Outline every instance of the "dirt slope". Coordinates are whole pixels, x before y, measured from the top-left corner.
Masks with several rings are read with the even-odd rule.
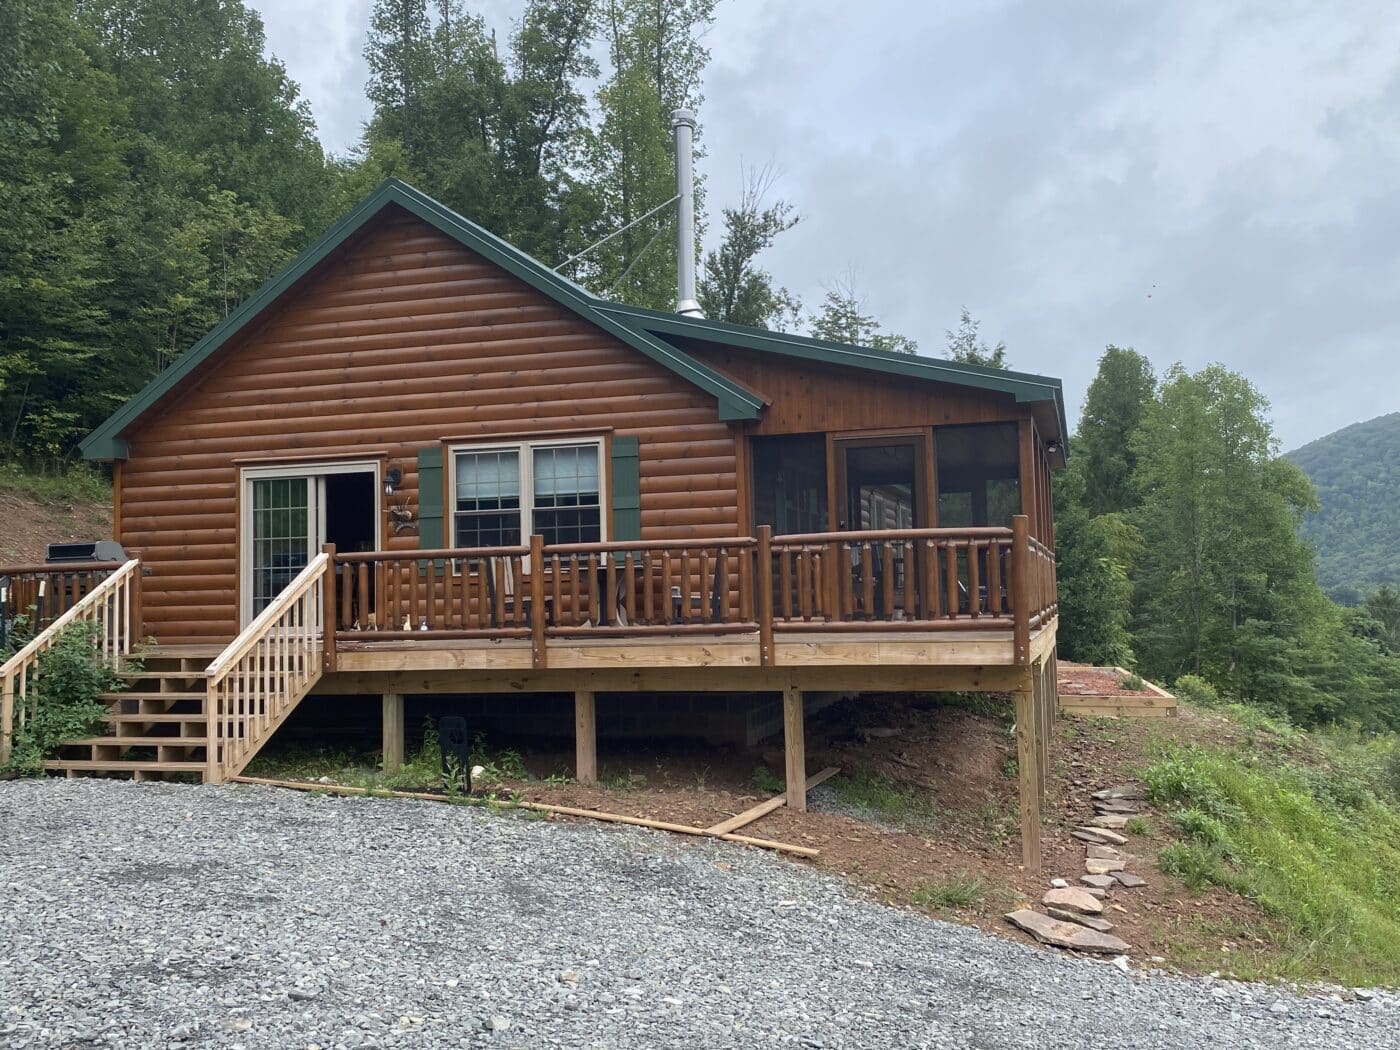
[[[110,502],[42,501],[29,494],[13,490],[0,489],[0,565],[41,562],[44,558],[46,544],[65,541],[106,539],[112,536],[112,515]]]

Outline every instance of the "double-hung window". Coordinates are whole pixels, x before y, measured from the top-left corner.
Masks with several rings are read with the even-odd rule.
[[[596,542],[604,538],[602,503],[602,441],[596,438],[569,442],[542,440],[454,449],[454,546],[483,547],[522,545],[530,534],[541,533],[546,544]]]

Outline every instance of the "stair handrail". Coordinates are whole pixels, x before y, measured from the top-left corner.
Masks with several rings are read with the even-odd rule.
[[[206,668],[207,781],[215,784],[238,774],[270,734],[321,676],[324,623],[320,621],[327,577],[331,570],[331,555],[322,551],[248,625]],[[237,673],[249,657],[262,656],[269,662],[248,675]]]
[[[78,621],[96,621],[103,627],[97,643],[104,660],[115,670],[130,655],[141,632],[140,615],[141,562],[138,557],[125,562],[0,666],[0,765],[9,761],[17,722],[22,726],[29,716],[30,685],[42,654],[53,647],[64,630]]]

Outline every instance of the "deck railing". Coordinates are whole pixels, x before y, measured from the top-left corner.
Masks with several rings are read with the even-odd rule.
[[[662,634],[758,632],[762,661],[771,662],[773,632],[1000,630],[1013,633],[1018,661],[1027,659],[1030,632],[1053,617],[1056,607],[1054,553],[1027,534],[1027,518],[1017,517],[1013,528],[917,529],[774,536],[766,526],[754,537],[546,545],[535,535],[529,546],[355,553],[328,551],[332,566],[326,616],[336,627],[325,635],[327,666],[333,666],[341,643],[444,638],[531,638],[535,667],[547,666],[549,639]]]
[[[84,562],[80,563],[20,565],[0,567],[0,643],[17,618],[24,617],[31,632],[41,631],[77,604],[102,581],[121,568],[121,562]]]
[[[141,562],[132,558],[119,566],[101,563],[106,576],[95,583],[57,615],[31,640],[0,666],[0,764],[9,760],[15,731],[22,728],[33,713],[34,689],[41,655],[54,646],[65,629],[78,622],[91,622],[97,624],[96,643],[103,660],[115,670],[132,652],[141,637]],[[24,570],[6,569],[12,580]]]
[[[266,740],[320,678],[323,671],[323,639],[334,631],[323,629],[330,608],[331,558],[319,553],[207,668],[206,709],[208,737],[206,782],[219,783],[238,774]]]

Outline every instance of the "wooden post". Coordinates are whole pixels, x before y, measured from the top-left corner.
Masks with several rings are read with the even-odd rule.
[[[11,754],[14,725],[14,704],[15,694],[13,677],[6,676],[0,684],[0,765],[9,762]]]
[[[382,694],[382,765],[385,773],[394,773],[400,770],[404,761],[405,743],[405,707],[403,694]]]
[[[597,784],[596,727],[596,696],[592,691],[575,691],[576,769],[576,779],[581,784]]]
[[[329,556],[326,571],[322,576],[323,606],[322,614],[323,644],[323,670],[327,672],[335,671],[337,662],[336,634],[338,611],[336,588],[337,574],[335,570],[336,548],[334,544],[325,544],[321,550]]]
[[[772,530],[770,525],[760,525],[757,531],[756,577],[758,586],[760,659],[762,666],[771,666],[774,660],[773,643],[773,596],[771,544]]]
[[[1030,596],[1031,592],[1028,525],[1030,521],[1025,514],[1013,516],[1012,531],[1012,599],[1014,624],[1013,637],[1013,663],[1022,666],[1029,666],[1029,638]]]
[[[130,580],[129,605],[128,613],[130,622],[131,640],[133,647],[145,642],[143,592],[143,577],[145,570],[145,565],[139,563]]]
[[[1040,820],[1039,757],[1035,739],[1035,693],[1032,677],[1028,674],[1021,687],[1014,694],[1018,767],[1018,778],[1023,866],[1029,871],[1038,872],[1041,866]]]
[[[543,535],[533,533],[530,538],[530,578],[532,657],[534,667],[538,669],[547,667],[546,636],[546,621],[544,567],[545,562]]]
[[[806,807],[805,743],[804,738],[804,705],[802,691],[793,685],[784,689],[783,699],[784,709],[784,735],[786,762],[786,784],[787,806],[795,811],[804,812]]]

